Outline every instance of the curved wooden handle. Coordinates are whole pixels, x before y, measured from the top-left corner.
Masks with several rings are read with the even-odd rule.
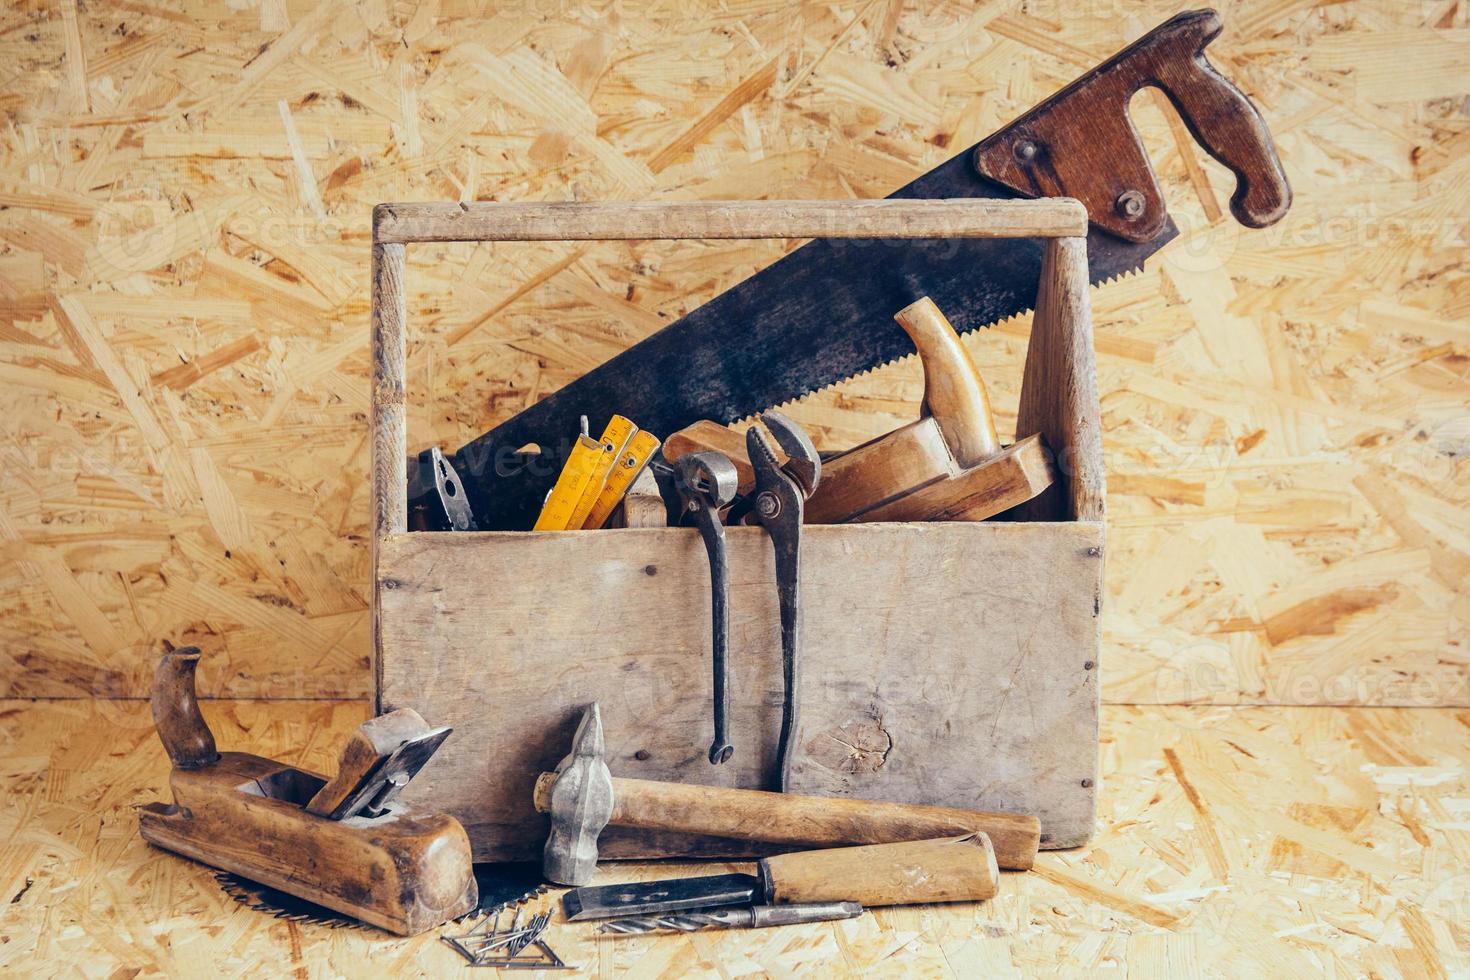
[[[996,856],[987,835],[978,833],[958,837],[794,853],[760,860],[759,871],[768,904],[787,904],[852,900],[868,907],[938,902],[975,901],[993,898],[998,892],[999,874]]]
[[[198,707],[195,684],[195,672],[201,653],[197,647],[184,647],[165,653],[157,667],[151,705],[157,732],[175,768],[187,770],[203,768],[214,764],[219,758],[214,738]]]
[[[925,381],[923,413],[934,418],[951,453],[960,467],[971,467],[998,453],[1001,448],[986,387],[972,359],[951,324],[933,301],[926,295],[894,315],[895,319],[914,342],[922,363]]]
[[[1266,125],[1252,103],[1207,61],[1203,49],[1221,33],[1224,24],[1216,11],[1204,9],[1175,16],[978,145],[972,159],[979,174],[1032,198],[1069,196],[1083,202],[1094,225],[1132,242],[1150,242],[1167,228],[1168,212],[1152,167],[1128,115],[1129,99],[1143,87],[1158,87],[1171,100],[1197,141],[1238,177],[1231,211],[1246,225],[1259,228],[1281,219],[1290,206],[1292,194]]]
[[[1197,142],[1214,158],[1233,172],[1238,181],[1231,203],[1231,211],[1241,223],[1254,228],[1268,227],[1285,215],[1292,201],[1292,193],[1265,122],[1253,103],[1209,62],[1203,49],[1221,33],[1224,23],[1214,10],[1185,13],[1173,19],[1167,43],[1181,52],[1192,49],[1189,57],[1162,57],[1155,59],[1153,81],[1166,93]]]

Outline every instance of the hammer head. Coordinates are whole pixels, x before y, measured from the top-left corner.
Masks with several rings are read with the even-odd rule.
[[[571,752],[558,767],[558,774],[551,791],[550,830],[544,850],[543,874],[552,883],[575,886],[590,884],[596,869],[598,837],[611,818],[613,810],[613,789],[610,772],[604,761],[604,745],[599,706],[595,701],[586,708],[575,734]]]

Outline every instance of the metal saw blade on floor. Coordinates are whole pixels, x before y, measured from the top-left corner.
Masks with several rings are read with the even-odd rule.
[[[369,928],[366,924],[336,911],[230,872],[218,871],[214,877],[230,897],[252,909],[289,921],[313,923],[331,928]],[[547,890],[539,862],[477,863],[474,868],[480,898],[475,908],[455,921],[461,921],[529,901]]]

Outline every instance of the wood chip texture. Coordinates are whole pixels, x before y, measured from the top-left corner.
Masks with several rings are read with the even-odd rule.
[[[850,0],[813,4],[750,0],[732,4],[380,2],[98,3],[37,0],[0,11],[0,412],[0,692],[18,697],[144,696],[162,641],[203,646],[202,693],[247,697],[366,698],[370,692],[369,452],[369,213],[377,202],[879,198],[970,145],[1177,10],[1178,3]],[[1464,111],[1470,41],[1466,3],[1255,0],[1226,5],[1227,28],[1209,54],[1263,109],[1297,193],[1289,218],[1264,232],[1240,229],[1228,215],[1231,175],[1205,156],[1154,92],[1132,106],[1184,234],[1145,270],[1092,292],[1109,493],[1104,696],[1114,702],[1469,704],[1470,421],[1467,406],[1470,288],[1464,261],[1470,134]],[[411,245],[405,274],[410,446],[458,446],[777,258],[795,242]],[[791,407],[826,451],[850,447],[916,418],[923,376],[911,358]],[[1021,316],[966,341],[992,392],[1003,439],[1013,428],[1029,319]],[[1341,927],[1414,952],[1439,934],[1433,919],[1393,916],[1377,896],[1368,911],[1305,927],[1308,940]],[[1209,949],[1154,946],[1158,968]],[[1085,951],[1099,963],[1117,951],[1111,939]]]
[[[1097,838],[1080,851],[1042,853],[1032,873],[1002,873],[997,896],[985,902],[875,909],[857,919],[798,927],[625,937],[598,935],[591,924],[562,922],[558,890],[534,902],[531,911],[556,910],[546,938],[577,977],[1125,977],[1459,977],[1470,971],[1470,871],[1469,711],[1452,709],[1112,706],[1103,709],[1103,797]],[[168,763],[143,702],[0,701],[0,737],[8,747],[0,787],[8,806],[0,814],[0,907],[5,910],[0,972],[7,976],[483,977],[431,931],[413,939],[276,919],[227,898],[206,866],[147,846],[137,835],[137,807],[167,794]],[[337,745],[367,716],[364,702],[215,701],[203,708],[224,749],[245,749],[319,771],[333,766]],[[752,870],[753,863],[604,864],[594,884]]]

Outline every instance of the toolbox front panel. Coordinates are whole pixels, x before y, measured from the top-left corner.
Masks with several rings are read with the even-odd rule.
[[[609,765],[616,776],[770,789],[782,701],[780,634],[770,541],[760,528],[729,528],[731,727],[735,756],[718,768],[705,758],[712,732],[708,561],[696,530],[676,528],[550,533],[399,533],[379,541],[379,711],[408,707],[456,730],[404,796],[457,817],[468,831],[478,861],[539,857],[547,821],[530,806],[531,784],[564,756],[583,704],[601,701]],[[1095,522],[1023,523],[810,525],[803,529],[804,674],[800,726],[793,744],[791,792],[1034,813],[1042,820],[1043,848],[1076,846],[1091,837],[1097,789],[1099,620],[1104,527]],[[612,858],[750,854],[748,843],[608,827],[599,851]]]

